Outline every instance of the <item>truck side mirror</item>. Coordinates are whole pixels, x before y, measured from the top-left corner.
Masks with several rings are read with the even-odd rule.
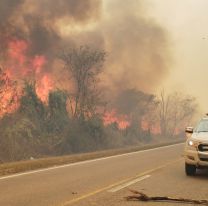
[[[193,133],[193,127],[186,127],[185,132],[191,134]]]

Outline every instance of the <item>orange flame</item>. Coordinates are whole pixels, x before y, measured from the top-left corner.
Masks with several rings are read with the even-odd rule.
[[[42,55],[36,55],[33,60],[32,63],[33,67],[35,71],[35,74],[40,74],[43,69],[43,68],[46,63],[46,58]]]
[[[46,74],[40,79],[40,80],[37,85],[37,86],[36,90],[37,94],[43,102],[46,102],[48,100],[48,96],[49,92],[53,89],[53,82],[50,76]]]
[[[6,71],[2,72],[1,70],[0,82],[1,80],[2,84],[0,90],[0,117],[4,116],[6,114],[14,112],[18,107],[18,99],[20,91],[17,87],[16,88],[15,82],[12,81],[10,77],[10,73],[9,73]]]
[[[117,115],[115,111],[116,110],[111,110],[113,111],[107,112],[105,113],[103,117],[103,119],[104,125],[108,125],[113,123],[117,123],[118,124],[118,128],[120,129],[124,129],[128,127],[130,124],[128,120],[127,115]]]
[[[16,59],[17,63],[21,63],[19,64],[22,65],[25,63],[26,59],[25,53],[28,47],[27,43],[25,41],[21,40],[14,40],[9,43],[9,50],[8,52],[10,57],[14,62]]]
[[[141,124],[141,128],[146,131],[149,130],[152,132],[150,133],[156,134],[160,134],[161,133],[160,126],[159,127],[158,123],[151,124],[150,125],[148,121],[142,120]]]
[[[47,62],[46,57],[42,55],[28,56],[27,53],[30,48],[29,49],[29,45],[28,41],[15,39],[8,43],[8,58],[6,62],[6,66],[9,77],[13,79],[25,78],[34,79],[36,82],[36,90],[37,94],[42,101],[47,101],[48,94],[53,87],[53,83],[52,79],[50,75],[44,72],[46,65],[47,67]]]

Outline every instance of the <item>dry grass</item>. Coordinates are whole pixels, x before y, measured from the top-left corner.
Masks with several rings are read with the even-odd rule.
[[[8,163],[0,164],[0,176],[9,175],[22,172],[39,169],[44,168],[52,167],[54,166],[67,164],[77,162],[94,159],[104,157],[110,156],[127,153],[137,151],[154,148],[162,146],[170,145],[183,142],[184,140],[180,139],[175,141],[159,143],[155,144],[149,144],[141,146],[124,148],[122,149],[117,149],[101,151],[94,152],[88,153],[77,154],[64,156],[52,157],[38,159]]]

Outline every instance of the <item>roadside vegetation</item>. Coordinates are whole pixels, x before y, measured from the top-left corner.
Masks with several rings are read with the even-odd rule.
[[[42,101],[37,93],[36,86],[36,82],[31,80],[26,80],[19,82],[13,81],[2,68],[0,71],[0,94],[1,98],[0,141],[0,162],[3,163],[7,162],[70,154],[125,147],[135,145],[142,145],[150,143],[160,142],[160,139],[173,140],[182,134],[185,125],[191,122],[197,110],[197,105],[194,98],[180,93],[165,94],[164,90],[160,95],[146,93],[133,88],[126,89],[110,99],[105,96],[105,89],[100,86],[100,76],[104,70],[104,65],[106,57],[105,51],[91,48],[83,45],[82,47],[65,49],[59,56],[63,64],[63,74],[73,86],[67,89],[61,86],[51,90],[46,101]]]
[[[49,157],[30,160],[24,160],[16,162],[9,162],[1,164],[0,165],[0,176],[9,175],[22,172],[34,170],[47,168],[52,167],[56,167],[60,165],[64,165],[78,162],[83,161],[90,160],[112,156],[123,154],[145,150],[160,147],[166,146],[174,144],[180,143],[183,141],[179,138],[174,139],[176,140],[169,140],[164,141],[164,139],[161,143],[151,144],[146,144],[142,146],[132,146],[115,149],[111,149],[92,152],[83,153],[75,154],[65,155],[54,157]]]

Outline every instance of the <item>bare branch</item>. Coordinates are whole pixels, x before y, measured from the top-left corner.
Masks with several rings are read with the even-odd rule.
[[[164,196],[149,196],[141,192],[133,190],[129,190],[134,194],[127,197],[126,196],[126,200],[130,201],[135,200],[147,202],[148,201],[164,201],[162,202],[166,201],[171,202],[186,203],[197,204],[204,205],[208,205],[208,200],[198,200],[183,198],[170,197]]]

